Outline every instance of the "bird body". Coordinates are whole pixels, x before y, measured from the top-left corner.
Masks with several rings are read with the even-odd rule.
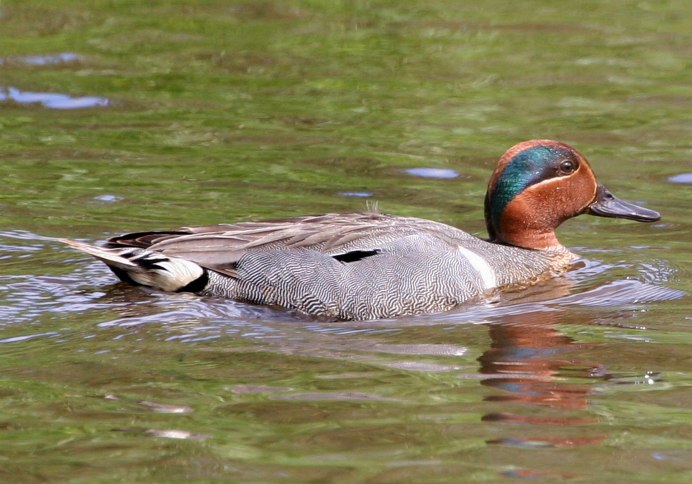
[[[512,147],[501,158],[489,184],[485,202],[486,225],[491,239],[485,240],[448,225],[424,219],[369,212],[297,217],[266,221],[181,228],[176,230],[134,233],[111,238],[103,248],[67,240],[70,245],[105,262],[123,281],[169,291],[185,291],[292,309],[314,316],[342,320],[367,320],[449,310],[466,301],[506,287],[529,284],[565,271],[575,256],[557,241],[555,230],[562,221],[582,213],[647,221],[659,220],[659,213],[617,199],[598,183],[583,155],[565,144],[546,140],[531,140]]]

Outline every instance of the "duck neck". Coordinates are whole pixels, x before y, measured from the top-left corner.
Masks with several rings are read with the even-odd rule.
[[[562,247],[556,236],[554,230],[532,230],[525,227],[521,227],[517,229],[510,228],[497,232],[495,237],[490,239],[495,242],[527,249],[538,250],[554,249]]]
[[[485,213],[485,221],[490,241],[500,244],[511,245],[525,249],[542,250],[563,247],[555,234],[555,228],[563,221],[556,214],[546,211],[541,212],[531,209],[518,201],[509,206],[501,214],[493,213],[491,208],[492,202],[486,194]]]

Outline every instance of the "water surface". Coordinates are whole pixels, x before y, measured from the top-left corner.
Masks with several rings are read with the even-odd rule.
[[[587,481],[688,481],[692,476],[691,347],[689,182],[692,147],[689,3],[589,2],[572,11],[561,2],[528,1],[518,11],[513,3],[405,2],[236,1],[121,3],[5,1],[0,8],[0,328],[0,480],[65,480],[420,481],[572,478]],[[435,219],[484,235],[482,197],[495,161],[509,145],[530,138],[558,138],[583,151],[602,181],[618,196],[663,212],[660,223],[642,224],[584,216],[563,225],[560,240],[583,257],[564,277],[471,304],[449,313],[379,321],[331,323],[310,320],[282,311],[186,294],[168,294],[120,285],[105,267],[67,248],[58,238],[97,241],[127,231],[361,209],[369,202],[388,212]]]

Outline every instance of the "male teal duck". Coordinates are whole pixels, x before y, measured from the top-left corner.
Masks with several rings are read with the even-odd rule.
[[[131,233],[109,239],[103,248],[66,240],[73,247],[101,260],[123,281],[167,291],[187,291],[205,295],[225,297],[249,303],[280,306],[318,317],[345,320],[374,319],[448,310],[472,298],[509,286],[529,284],[565,271],[575,255],[559,243],[554,231],[563,221],[583,213],[651,222],[661,219],[659,213],[616,198],[598,182],[585,157],[567,144],[549,140],[531,140],[514,145],[501,157],[491,177],[485,199],[485,216],[489,237],[487,241],[448,225],[423,219],[369,212],[296,217],[268,221],[188,227],[175,230]]]

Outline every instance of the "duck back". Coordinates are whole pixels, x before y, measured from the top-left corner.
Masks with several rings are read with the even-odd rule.
[[[209,282],[203,292],[209,295],[222,296],[252,303],[274,305],[295,309],[315,316],[339,319],[372,319],[448,310],[468,300],[499,288],[528,281],[544,274],[559,272],[573,256],[566,250],[538,251],[522,249],[488,242],[448,225],[421,219],[378,215],[377,225],[357,238],[337,247],[330,247],[326,241],[320,241],[316,247],[267,247],[248,251],[230,266],[211,268]],[[388,229],[381,231],[384,222]]]

